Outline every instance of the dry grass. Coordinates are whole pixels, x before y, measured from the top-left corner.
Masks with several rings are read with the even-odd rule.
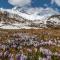
[[[10,30],[5,29],[4,31],[4,29],[0,29],[0,42],[10,39],[10,37],[12,37],[14,33],[21,33],[19,32],[25,33],[29,33],[31,35],[38,35],[36,36],[40,38],[41,39],[45,39],[43,40],[47,39],[47,41],[50,37],[51,38],[55,39],[53,38],[60,39],[60,29],[15,29],[17,30],[13,29],[15,30],[10,29]],[[60,47],[52,46],[43,46],[46,48],[50,49],[52,51],[56,50],[56,51],[60,52]]]
[[[9,38],[15,33],[21,33],[19,32],[25,33],[29,33],[31,35],[36,35],[40,38],[43,38],[48,39],[49,37],[52,38],[59,38],[60,40],[60,29],[16,29],[12,30],[14,29],[6,30],[8,29],[3,30],[5,29],[0,29],[0,40],[4,40],[3,39],[5,40]]]

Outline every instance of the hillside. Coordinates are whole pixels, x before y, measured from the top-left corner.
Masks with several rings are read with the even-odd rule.
[[[44,18],[42,16],[39,17],[40,19],[35,19],[35,20],[32,19],[31,21],[30,19],[27,19],[28,16],[30,16],[28,14],[25,14],[25,13],[21,13],[22,12],[14,11],[14,10],[12,11],[12,10],[0,10],[0,28],[2,28],[2,29],[40,29],[40,28],[60,28],[60,23],[59,22],[60,22],[60,15],[51,15],[51,16],[47,16],[47,17],[46,16]],[[27,17],[26,18],[24,18],[25,15],[27,15]],[[43,18],[42,20],[41,18]],[[11,11],[12,11],[12,12]],[[14,11],[14,12],[13,11]]]

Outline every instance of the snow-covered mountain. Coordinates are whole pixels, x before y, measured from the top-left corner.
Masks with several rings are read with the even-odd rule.
[[[47,27],[59,28],[60,28],[60,15],[53,15],[49,17],[46,23],[47,23]]]
[[[35,28],[36,29],[36,28],[47,28],[49,24],[49,20],[51,22],[51,19],[52,17],[49,16],[57,15],[58,16],[59,13],[51,9],[40,9],[40,10],[37,9],[34,11],[34,9],[29,9],[29,10],[26,9],[25,11],[21,9],[20,10],[16,8],[13,8],[13,9],[2,9],[2,8],[0,8],[0,28],[3,28],[3,29],[31,29],[31,28]],[[56,19],[56,23],[57,21],[59,22],[60,20],[59,19]],[[54,20],[55,18],[52,19],[52,21],[55,21],[55,20]],[[60,23],[58,23],[54,25],[60,24]],[[33,10],[32,12],[30,11]],[[50,18],[50,19],[49,18]],[[59,21],[58,20],[59,20]]]

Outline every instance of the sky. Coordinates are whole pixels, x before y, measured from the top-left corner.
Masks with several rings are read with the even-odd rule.
[[[51,8],[52,9],[60,12],[60,0],[0,0],[0,8],[10,9],[16,6],[22,7],[26,6],[24,7],[28,6],[32,8],[42,8],[46,9],[47,8]]]

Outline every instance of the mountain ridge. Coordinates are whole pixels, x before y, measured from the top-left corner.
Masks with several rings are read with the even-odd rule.
[[[0,28],[3,28],[3,29],[31,29],[31,28],[34,28],[34,29],[39,29],[39,28],[47,28],[49,26],[48,24],[51,24],[53,22],[49,21],[49,19],[48,18],[54,18],[50,16],[54,16],[54,14],[48,15],[47,16],[38,16],[38,17],[36,15],[34,16],[34,14],[31,15],[29,15],[25,13],[20,12],[18,10],[14,10],[14,9],[2,9],[2,8],[0,8]],[[58,16],[58,13],[55,16]],[[50,22],[50,23],[47,23]],[[58,24],[59,25],[60,23]],[[1,15],[2,14],[2,15]],[[35,17],[35,18],[34,18]],[[53,21],[53,20],[52,21]],[[58,21],[58,20],[57,20]],[[54,24],[54,23],[53,23]],[[10,27],[10,28],[9,28]],[[14,28],[15,27],[15,28]]]

